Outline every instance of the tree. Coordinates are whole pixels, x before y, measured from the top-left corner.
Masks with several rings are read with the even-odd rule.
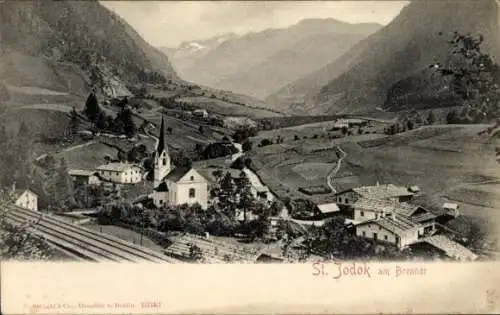
[[[107,116],[102,112],[100,112],[97,116],[95,124],[98,129],[103,130],[107,129],[108,127],[112,126],[112,122],[110,125],[109,121],[111,121],[107,118],[111,118]]]
[[[79,125],[80,124],[78,114],[75,108],[76,107],[73,107],[70,113],[69,130],[70,135],[72,136],[76,135],[78,131]]]
[[[239,157],[232,163],[230,167],[236,169],[243,170],[245,167],[245,163],[243,157]]]
[[[245,172],[241,170],[239,179],[238,177],[236,190],[239,196],[238,208],[243,210],[244,222],[248,221],[247,220],[247,215],[248,211],[254,210],[254,200],[253,196],[251,192],[251,185],[249,180]]]
[[[447,124],[453,124],[458,122],[458,115],[456,111],[455,110],[451,110],[447,115],[446,118]]]
[[[98,116],[101,111],[100,107],[99,107],[97,99],[94,93],[90,93],[86,101],[84,110],[84,114],[88,117],[90,121],[96,121],[96,120]]]
[[[261,140],[260,143],[261,147],[269,145],[272,145],[273,144],[272,140],[270,140],[266,138],[265,138]]]
[[[181,148],[177,154],[173,155],[172,160],[173,160],[173,164],[179,167],[186,167],[190,168],[192,165],[192,161],[188,156],[187,157],[185,153]]]
[[[407,129],[410,130],[412,130],[414,128],[414,124],[412,120],[410,119],[409,119],[406,124],[407,125]]]
[[[68,173],[68,168],[64,158],[61,158],[58,165],[49,173],[49,178],[48,180],[50,184],[48,193],[51,199],[51,205],[56,207],[60,211],[64,211],[75,204],[74,198],[73,183]]]
[[[443,67],[437,63],[429,66],[435,69],[444,77],[451,77],[452,88],[455,95],[461,98],[462,102],[462,106],[468,106],[478,109],[478,115],[473,118],[479,121],[488,118],[498,117],[499,112],[500,90],[499,86],[500,70],[500,66],[494,62],[490,55],[481,52],[481,46],[484,41],[484,37],[480,33],[477,37],[470,34],[460,34],[455,31],[450,41],[449,39],[450,50],[448,67]]]
[[[203,260],[203,253],[201,249],[197,246],[193,244],[189,244],[189,258],[193,261],[197,262]]]
[[[131,111],[129,108],[125,108],[121,110],[120,110],[115,119],[115,126],[116,132],[121,132],[125,133],[128,137],[132,137],[137,133],[137,129],[133,120]]]
[[[431,110],[429,113],[427,120],[428,124],[431,125],[435,123],[436,122],[436,118],[434,112]]]
[[[242,148],[243,152],[247,152],[251,150],[252,148],[252,142],[248,139],[246,139],[242,144]]]

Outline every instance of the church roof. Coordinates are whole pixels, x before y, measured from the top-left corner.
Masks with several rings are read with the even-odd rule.
[[[168,188],[167,184],[164,182],[163,182],[157,186],[154,190],[160,192],[167,192],[169,191]]]
[[[169,180],[175,182],[179,181],[185,175],[192,169],[188,167],[177,167],[164,178],[167,180]]]
[[[168,148],[165,142],[164,127],[164,119],[162,115],[160,130],[157,147],[157,154],[160,155],[161,155],[163,151],[168,150]]]

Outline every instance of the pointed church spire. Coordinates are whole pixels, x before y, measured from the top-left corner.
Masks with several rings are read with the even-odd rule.
[[[165,149],[166,151],[167,149],[167,147],[165,142],[164,129],[164,120],[163,115],[162,115],[159,138],[157,146],[157,153],[159,157]]]

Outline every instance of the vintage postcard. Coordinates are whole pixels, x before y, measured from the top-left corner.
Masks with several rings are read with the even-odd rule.
[[[0,1],[0,274],[1,314],[62,314],[325,313],[500,313],[500,0],[336,1]]]

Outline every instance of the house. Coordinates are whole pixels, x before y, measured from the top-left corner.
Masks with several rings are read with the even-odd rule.
[[[389,215],[372,220],[365,221],[356,225],[355,227],[357,236],[374,240],[390,244],[395,246],[399,249],[404,248],[418,241],[420,236],[423,235],[423,227],[420,225],[402,216],[393,213]]]
[[[353,127],[357,126],[359,127],[366,126],[368,123],[368,121],[363,119],[347,119],[346,122],[347,122],[349,127]]]
[[[94,171],[85,170],[73,169],[69,169],[68,173],[74,182],[75,183],[79,184],[94,185],[99,185],[101,182],[98,176],[98,173]]]
[[[458,215],[458,211],[459,207],[457,204],[453,203],[444,203],[443,205],[443,209],[448,212],[452,214]]]
[[[394,200],[400,202],[405,202],[411,200],[415,193],[409,190],[408,188],[400,186],[396,186],[392,184],[382,185],[378,184],[374,186],[365,186],[354,188],[340,192],[335,195],[337,204],[345,206],[352,206],[355,202],[361,198],[364,198],[374,200],[379,200],[383,199],[390,200]]]
[[[160,207],[166,204],[174,205],[187,204],[191,205],[195,204],[199,204],[203,209],[207,209],[208,205],[208,182],[206,178],[201,175],[198,171],[193,168],[187,167],[182,167],[172,168],[171,161],[168,152],[168,147],[165,142],[164,129],[164,121],[162,117],[159,137],[155,154],[154,165],[154,177],[153,200],[155,206]]]
[[[336,213],[340,211],[340,209],[336,203],[328,203],[326,204],[321,204],[317,206],[319,210],[319,212],[323,215],[328,215]]]
[[[335,121],[333,128],[335,130],[346,128],[349,128],[349,125],[347,120],[343,119],[339,119]]]
[[[134,164],[113,162],[99,166],[96,170],[99,175],[101,179],[115,183],[122,184],[133,184],[138,183],[142,181],[142,172],[140,167]]]
[[[192,112],[193,114],[193,116],[199,117],[205,119],[207,119],[209,115],[207,111],[204,109],[197,109]]]
[[[353,206],[354,210],[354,222],[363,222],[369,220],[375,220],[393,214],[403,217],[417,224],[422,225],[424,234],[429,235],[436,231],[435,220],[438,217],[433,213],[421,206],[405,203],[401,203],[394,200],[376,200],[363,198],[358,200]]]
[[[38,198],[37,194],[28,189],[15,189],[15,187],[13,191],[15,203],[19,207],[31,210],[38,211],[38,203],[37,205]]]

